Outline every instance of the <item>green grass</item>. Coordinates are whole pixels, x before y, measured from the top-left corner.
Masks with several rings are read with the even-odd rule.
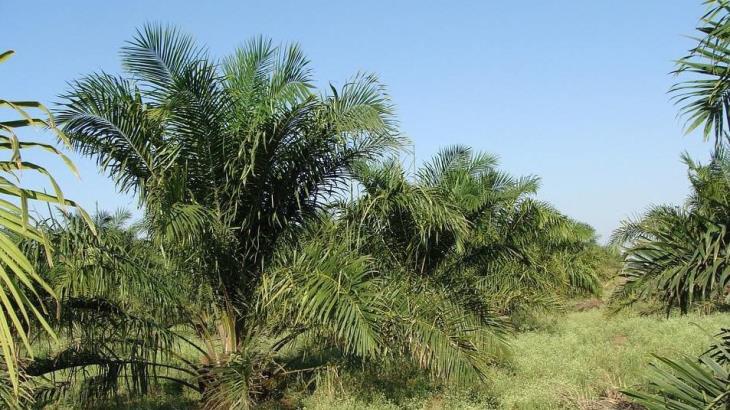
[[[323,377],[316,392],[311,397],[302,391],[289,391],[281,402],[268,404],[265,408],[350,409],[518,409],[580,409],[589,410],[630,409],[619,393],[621,389],[641,386],[653,354],[674,357],[684,354],[696,356],[707,349],[712,339],[711,335],[730,324],[730,313],[692,314],[683,317],[643,316],[628,312],[609,316],[603,307],[582,312],[573,312],[542,319],[538,330],[518,333],[511,342],[513,352],[508,363],[492,369],[485,385],[469,389],[458,389],[432,384],[424,374],[405,363],[383,371],[373,369],[349,374],[344,371],[332,377]],[[161,390],[149,397],[108,403],[100,408],[194,409],[198,404],[196,400],[183,394]],[[74,408],[62,404],[48,408]]]
[[[521,334],[514,341],[514,356],[511,370],[501,369],[493,373],[491,391],[499,400],[503,408],[514,409],[594,408],[601,405],[608,406],[611,399],[617,399],[617,391],[643,383],[647,368],[652,354],[674,357],[683,354],[696,356],[707,349],[712,339],[711,335],[730,322],[730,314],[692,315],[667,318],[652,316],[639,316],[626,313],[608,317],[602,309],[567,314],[553,329]]]
[[[602,308],[587,311],[570,313],[550,321],[550,325],[540,330],[518,334],[512,342],[514,353],[509,364],[492,370],[488,385],[474,391],[457,391],[447,388],[421,389],[417,392],[382,395],[351,391],[343,396],[319,394],[304,400],[305,407],[313,409],[377,409],[400,408],[426,409],[447,408],[468,409],[475,408],[522,409],[597,409],[629,408],[617,391],[630,387],[635,387],[643,383],[647,368],[653,354],[675,357],[682,354],[695,356],[706,350],[711,341],[711,335],[730,323],[730,313],[718,313],[706,315],[692,314],[682,317],[641,316],[627,312],[610,316]]]

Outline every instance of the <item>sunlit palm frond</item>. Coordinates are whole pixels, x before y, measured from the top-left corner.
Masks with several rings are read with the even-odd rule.
[[[153,24],[148,24],[137,30],[136,36],[121,49],[122,65],[124,69],[151,88],[150,96],[160,99],[166,98],[165,91],[172,88],[178,77],[182,75],[189,66],[206,57],[203,50],[197,46],[191,36],[181,33],[176,27]]]
[[[140,95],[140,91],[132,81],[103,74],[89,76],[72,84],[72,91],[64,96],[65,102],[57,114],[58,121],[63,124],[64,133],[69,137],[72,146],[83,155],[94,157],[97,162],[118,185],[121,191],[144,192],[146,181],[156,173],[155,158],[158,150],[156,146],[161,140],[161,126],[159,121],[151,116]]]
[[[702,19],[698,30],[703,36],[697,40],[697,46],[690,51],[689,55],[678,61],[676,73],[689,78],[673,86],[670,90],[676,103],[681,105],[679,114],[686,118],[685,128],[688,133],[701,126],[705,140],[714,139],[716,148],[720,148],[724,140],[728,140],[728,124],[730,101],[730,47],[728,33],[730,25],[730,9],[724,0],[711,0],[710,10]]]
[[[49,129],[65,141],[65,137],[56,127],[54,121],[48,110],[38,102],[0,100],[0,108],[8,109],[20,119],[0,122],[0,147],[8,156],[0,162],[0,196],[0,224],[3,228],[0,237],[0,347],[5,366],[5,372],[16,396],[21,395],[17,359],[19,352],[16,342],[20,339],[27,352],[32,354],[33,350],[28,337],[28,326],[36,320],[48,335],[55,336],[46,319],[46,308],[41,294],[55,296],[55,292],[37,273],[14,239],[18,237],[37,242],[49,252],[51,248],[42,231],[32,226],[29,216],[29,201],[40,201],[65,207],[77,205],[65,198],[51,173],[41,166],[22,160],[22,150],[29,148],[40,148],[60,156],[75,174],[76,170],[67,158],[47,144],[19,142],[17,130],[24,127],[37,127]],[[24,188],[18,185],[19,173],[24,170],[39,173],[46,178],[52,188],[52,193],[48,194]],[[13,52],[9,51],[0,54],[0,63],[11,56]],[[38,111],[47,118],[38,118],[34,116]],[[80,214],[89,222],[87,214],[80,209]]]

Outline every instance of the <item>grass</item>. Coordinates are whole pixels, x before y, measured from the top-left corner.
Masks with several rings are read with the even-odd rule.
[[[674,357],[684,354],[696,356],[707,349],[715,332],[730,322],[730,315],[726,313],[705,315],[693,314],[682,317],[672,317],[640,316],[628,313],[609,316],[601,308],[589,311],[570,313],[556,323],[554,328],[521,334],[514,341],[514,359],[509,369],[497,369],[492,376],[491,392],[498,398],[503,408],[515,409],[598,408],[609,408],[620,400],[618,390],[638,386],[644,382],[648,363],[652,360],[652,354]]]
[[[450,408],[461,409],[493,408],[498,409],[609,409],[632,408],[622,398],[618,390],[640,386],[644,382],[648,364],[652,359],[652,354],[676,357],[682,354],[696,356],[707,349],[712,339],[711,335],[730,322],[730,313],[692,314],[681,317],[642,316],[627,312],[611,315],[601,308],[580,312],[572,312],[548,321],[542,329],[518,334],[512,342],[514,354],[509,364],[494,369],[489,376],[490,382],[479,390],[459,391],[447,388],[421,389],[420,391],[383,394],[349,391],[343,395],[317,394],[303,401],[306,408],[317,409],[390,409],[401,408],[424,409]]]
[[[632,408],[618,392],[623,389],[641,387],[653,354],[674,357],[684,354],[695,357],[707,349],[715,333],[730,323],[730,313],[694,314],[683,316],[644,316],[630,312],[609,315],[599,302],[581,304],[587,310],[542,318],[536,330],[518,333],[511,342],[512,354],[508,363],[492,368],[485,385],[469,389],[460,389],[434,384],[421,372],[406,363],[384,371],[372,369],[349,374],[345,371],[323,376],[319,381],[317,390],[313,395],[290,390],[280,402],[270,403],[264,408],[293,408],[346,410],[417,409],[569,409],[600,410]],[[100,408],[183,409],[192,409],[198,407],[198,401],[179,392],[162,389],[145,398],[120,400],[115,403],[107,403]],[[66,409],[74,407],[61,404],[50,408]]]

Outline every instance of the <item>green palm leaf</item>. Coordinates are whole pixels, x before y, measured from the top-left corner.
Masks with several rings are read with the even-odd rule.
[[[14,236],[38,242],[50,252],[51,248],[43,232],[32,226],[29,219],[28,200],[35,200],[56,204],[62,207],[69,205],[76,206],[73,202],[66,200],[51,173],[42,167],[21,159],[22,149],[39,148],[59,155],[75,174],[75,169],[68,159],[51,146],[45,144],[19,142],[16,133],[17,128],[29,126],[48,128],[65,141],[65,136],[56,128],[48,110],[37,102],[0,100],[0,107],[9,109],[19,116],[20,120],[6,121],[0,124],[0,149],[5,150],[9,158],[0,162],[0,191],[0,224],[3,229],[0,234],[0,348],[14,394],[20,394],[19,374],[16,359],[21,354],[16,343],[19,338],[29,355],[34,353],[28,337],[27,327],[36,320],[50,336],[55,338],[55,333],[46,320],[47,312],[42,300],[41,293],[56,297],[54,290],[40,277],[33,266],[18,246]],[[29,170],[45,176],[52,187],[52,195],[17,186],[18,173],[23,170]],[[48,117],[44,119],[32,117],[29,110],[37,110]],[[0,55],[0,60],[5,60],[13,54],[11,50]],[[88,222],[88,216],[79,208],[80,213]]]

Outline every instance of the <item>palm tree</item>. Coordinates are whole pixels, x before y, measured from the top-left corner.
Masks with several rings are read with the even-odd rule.
[[[390,103],[377,79],[371,75],[357,75],[339,90],[331,86],[330,94],[314,94],[309,63],[297,45],[277,47],[262,37],[251,41],[217,65],[191,38],[170,27],[146,26],[122,49],[122,62],[128,77],[94,74],[75,82],[57,116],[72,144],[80,153],[93,157],[116,182],[120,190],[137,194],[145,210],[151,235],[171,252],[179,251],[191,256],[190,262],[198,265],[194,272],[213,286],[220,334],[229,353],[240,347],[256,289],[278,246],[313,219],[330,197],[341,189],[353,162],[373,158],[398,145]],[[179,243],[191,244],[182,251]]]
[[[146,213],[142,235],[149,242],[143,247],[154,250],[138,260],[125,252],[99,249],[100,244],[71,233],[75,224],[66,222],[59,237],[82,241],[66,248],[70,261],[83,259],[88,252],[107,255],[108,262],[85,267],[71,264],[59,285],[68,290],[75,312],[93,302],[110,306],[104,318],[77,317],[95,322],[102,328],[123,319],[150,330],[142,340],[160,339],[162,328],[172,341],[184,336],[200,354],[201,365],[172,361],[178,372],[162,375],[201,392],[211,406],[245,405],[266,395],[256,389],[257,377],[232,381],[242,360],[248,366],[261,366],[261,377],[272,379],[271,360],[285,361],[278,352],[285,347],[292,349],[315,336],[346,354],[366,359],[387,352],[377,328],[381,290],[369,257],[330,242],[302,241],[328,218],[325,208],[346,186],[347,178],[356,163],[372,160],[399,146],[390,105],[382,87],[372,75],[358,75],[339,89],[330,86],[330,94],[314,94],[308,63],[297,46],[275,47],[267,40],[257,38],[217,65],[188,37],[171,28],[145,26],[121,53],[128,77],[95,74],[74,82],[57,116],[75,149],[95,159],[123,191],[136,193]],[[138,355],[132,359],[127,327],[100,342],[94,334],[79,337],[103,347],[103,351],[65,352],[27,367],[35,374],[52,374],[64,369],[62,357],[71,367],[102,367],[106,386],[118,378],[108,369],[125,368],[127,373],[142,372],[155,379],[156,369],[170,369],[171,362]],[[151,304],[137,289],[149,283],[142,274],[137,281],[119,278],[137,271],[161,270],[150,265],[156,251],[162,257],[161,266],[170,266],[170,280],[185,278],[165,303]],[[105,291],[118,283],[129,283],[127,296]],[[241,382],[247,390],[247,400],[230,402]],[[171,307],[172,311],[139,312],[139,305]],[[82,284],[100,283],[93,289],[75,288],[73,277],[83,277]],[[158,343],[146,350],[152,355],[172,348]],[[277,323],[267,319],[292,310],[296,313]],[[170,326],[181,326],[195,333],[192,339],[185,337],[185,330],[171,331]],[[200,300],[180,298],[180,294],[195,294]],[[135,259],[134,268],[122,266]]]
[[[717,303],[728,303],[726,288],[730,283],[727,273],[729,253],[727,227],[730,222],[730,159],[722,150],[716,152],[708,165],[698,164],[685,155],[684,160],[688,167],[692,192],[685,206],[659,206],[651,209],[640,219],[627,221],[613,234],[612,243],[625,247],[623,275],[626,281],[615,295],[615,299],[631,302],[656,298],[669,310],[673,307],[679,307],[684,314],[698,301],[707,300]]]
[[[343,208],[344,218],[357,227],[363,252],[378,255],[383,271],[400,271],[447,289],[456,304],[479,317],[487,328],[495,324],[495,311],[505,315],[518,303],[535,306],[540,298],[573,291],[600,292],[595,264],[585,263],[589,250],[596,250],[595,235],[591,229],[562,215],[547,204],[535,200],[531,195],[537,190],[538,180],[533,177],[517,179],[498,171],[496,158],[485,154],[473,153],[468,147],[454,146],[442,150],[409,180],[397,162],[387,161],[379,166],[363,165],[357,168],[356,175],[365,195]],[[594,258],[594,262],[606,258]]]
[[[0,148],[8,154],[0,163],[3,175],[0,179],[0,258],[0,347],[5,367],[0,374],[0,401],[11,407],[17,405],[20,388],[17,359],[21,354],[16,342],[21,341],[28,354],[32,356],[33,352],[27,328],[37,323],[51,336],[56,337],[47,320],[48,313],[46,304],[41,303],[44,294],[55,296],[54,292],[40,276],[17,245],[18,238],[34,241],[50,251],[49,243],[41,231],[34,227],[29,218],[29,200],[39,201],[64,207],[69,206],[76,207],[75,203],[65,199],[52,174],[43,167],[22,159],[22,153],[28,149],[40,149],[51,153],[61,158],[72,172],[76,173],[76,169],[68,158],[51,145],[34,142],[22,142],[17,134],[22,127],[33,127],[50,130],[65,141],[65,137],[56,127],[50,112],[40,103],[33,101],[13,101],[0,99],[0,107],[11,111],[17,118],[0,122]],[[46,178],[52,189],[52,195],[21,187],[18,183],[21,171],[38,173]],[[13,56],[13,51],[0,52],[0,63]],[[10,395],[6,389],[5,380],[10,382]],[[79,209],[80,215],[86,215]]]

